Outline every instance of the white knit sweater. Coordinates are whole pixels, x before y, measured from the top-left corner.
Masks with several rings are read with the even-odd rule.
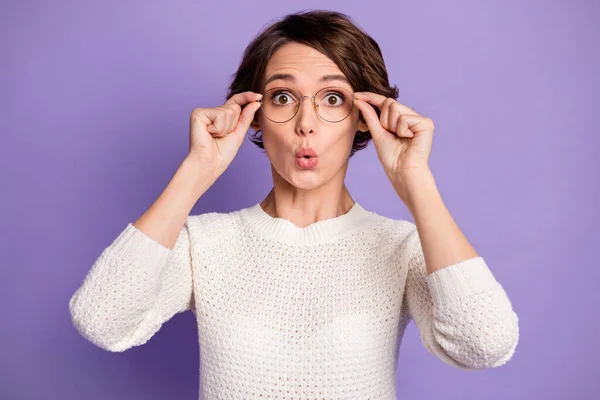
[[[405,329],[411,318],[417,324],[423,345],[442,361],[457,368],[476,369],[501,366],[513,356],[519,337],[518,318],[504,289],[496,280],[481,257],[472,258],[427,275],[421,246],[415,223],[379,216],[356,203],[348,213],[301,228],[284,219],[271,217],[258,205],[229,213],[209,213],[189,216],[172,251],[157,243],[129,223],[118,236],[100,255],[69,302],[72,321],[82,336],[103,349],[120,352],[145,343],[175,314],[191,309],[197,319],[200,351],[200,399],[395,399],[396,369],[400,343]]]

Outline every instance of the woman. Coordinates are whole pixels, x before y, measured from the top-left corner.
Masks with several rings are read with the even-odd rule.
[[[196,315],[201,353],[201,398],[228,398],[395,399],[395,374],[400,340],[409,321],[414,319],[426,349],[449,365],[468,370],[501,366],[512,357],[518,340],[518,319],[503,288],[460,231],[442,202],[428,164],[434,128],[432,120],[397,102],[397,88],[390,87],[379,45],[343,14],[324,10],[291,14],[267,28],[248,46],[223,106],[192,111],[189,153],[164,191],[136,222],[127,226],[97,260],[69,304],[73,322],[83,336],[105,350],[122,351],[145,343],[174,315],[189,309]],[[251,141],[263,148],[271,163],[273,188],[259,204],[235,212],[189,215],[194,204],[229,166],[250,127],[257,131]],[[344,183],[349,159],[373,138],[380,162],[396,192],[413,215],[415,222],[389,219],[366,210],[353,200]]]

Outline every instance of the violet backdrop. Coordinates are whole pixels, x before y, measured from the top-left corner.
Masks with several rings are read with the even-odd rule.
[[[434,120],[436,128],[430,164],[445,203],[462,230],[506,290],[520,319],[520,341],[512,361],[497,369],[478,371],[453,369],[426,351],[413,322],[408,326],[399,354],[397,399],[600,399],[598,331],[600,327],[600,263],[593,251],[600,243],[598,138],[600,3],[589,1],[357,1],[250,2],[148,1],[54,1],[4,2],[0,6],[0,180],[2,211],[0,251],[0,399],[198,399],[199,370],[197,333],[193,313],[177,314],[145,345],[120,353],[105,352],[80,337],[71,322],[67,303],[93,263],[127,223],[135,221],[163,190],[188,150],[189,115],[194,108],[219,106],[246,45],[263,27],[290,12],[321,7],[346,13],[380,43],[392,83],[399,86],[399,101]],[[192,213],[233,211],[260,202],[272,187],[268,158],[247,139],[229,169],[197,203]],[[385,177],[372,144],[352,158],[346,180],[351,193],[366,209],[394,218],[414,220]]]

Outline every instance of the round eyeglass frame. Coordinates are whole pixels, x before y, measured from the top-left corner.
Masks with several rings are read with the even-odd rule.
[[[275,123],[284,123],[289,121],[293,119],[298,113],[301,104],[304,98],[311,98],[313,107],[318,117],[328,122],[335,123],[341,122],[351,115],[354,108],[354,100],[357,100],[350,91],[344,88],[337,86],[329,86],[319,90],[312,96],[305,95],[303,96],[296,91],[290,88],[284,87],[275,87],[268,90],[263,93],[263,98],[257,100],[261,105],[265,118],[266,118]],[[348,114],[343,118],[339,120],[334,121],[328,120],[321,116],[318,110],[319,106],[316,103],[316,98],[319,93],[323,91],[330,89],[341,89],[346,92],[351,93],[352,103],[351,107]],[[280,89],[279,90],[283,89],[292,93],[296,96],[299,100],[296,106],[293,116],[287,120],[283,121],[275,121],[268,117],[264,111],[263,105],[264,107],[263,99],[265,94],[271,91]]]

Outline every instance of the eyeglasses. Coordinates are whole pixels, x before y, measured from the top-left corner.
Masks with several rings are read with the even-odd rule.
[[[312,99],[313,107],[319,117],[328,122],[340,122],[348,117],[352,112],[354,101],[353,93],[341,87],[332,86],[321,89],[313,96],[302,96],[296,91],[289,88],[281,87],[272,88],[263,93],[263,97],[259,102],[266,118],[274,122],[279,123],[287,122],[295,117],[300,107],[301,102],[304,98],[308,98]]]

